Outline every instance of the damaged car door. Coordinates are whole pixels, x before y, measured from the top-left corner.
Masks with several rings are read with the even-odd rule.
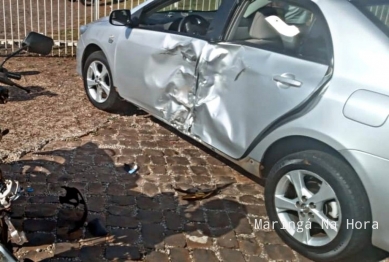
[[[141,107],[155,116],[183,131],[187,130],[191,123],[194,98],[197,80],[196,69],[200,55],[207,42],[219,27],[221,18],[224,14],[221,9],[228,10],[233,0],[216,1],[201,5],[194,1],[154,1],[133,15],[139,22],[139,26],[132,28],[125,28],[118,40],[115,58],[115,81],[122,97]]]
[[[238,159],[245,156],[261,137],[287,117],[293,115],[322,88],[330,76],[329,72],[332,58],[332,46],[326,21],[312,1],[300,1],[303,6],[295,6],[279,1],[277,6],[272,4],[273,1],[254,0],[246,2],[238,13],[237,17],[231,25],[224,41],[214,45],[205,45],[199,64],[199,79],[194,112],[195,117],[191,131],[192,135],[233,158]],[[287,10],[293,10],[295,16],[293,20]]]

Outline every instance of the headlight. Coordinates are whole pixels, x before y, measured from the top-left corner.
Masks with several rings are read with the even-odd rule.
[[[81,26],[80,27],[80,35],[81,35],[87,30],[88,26],[87,25],[83,25]]]

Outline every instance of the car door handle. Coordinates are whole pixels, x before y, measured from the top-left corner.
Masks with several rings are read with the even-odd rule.
[[[282,84],[287,85],[285,86],[301,87],[302,84],[303,83],[295,79],[295,76],[291,74],[283,74],[281,75],[277,75],[273,77],[273,80]]]

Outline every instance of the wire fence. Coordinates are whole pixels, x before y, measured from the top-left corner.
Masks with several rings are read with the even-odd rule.
[[[35,31],[49,36],[53,38],[55,43],[53,50],[53,55],[66,56],[75,55],[77,42],[79,37],[79,30],[80,26],[91,22],[97,19],[108,15],[112,10],[117,9],[126,8],[130,9],[144,1],[142,0],[65,0],[0,0],[0,15],[2,18],[0,21],[0,46],[1,54],[7,54],[17,49],[21,44],[25,36],[31,31]],[[1,28],[1,22],[3,22],[3,26]]]
[[[80,35],[79,30],[80,26],[91,22],[102,17],[108,16],[112,10],[119,9],[130,9],[144,2],[144,0],[0,0],[0,26],[0,54],[4,55],[14,51],[20,46],[25,36],[31,31],[35,31],[49,36],[53,38],[55,43],[53,50],[53,55],[66,56],[74,56],[76,51],[76,46]],[[169,10],[181,9],[192,10],[212,10],[216,9],[222,0],[181,0],[180,2],[169,6]],[[4,23],[1,28],[1,21]]]
[[[49,36],[53,38],[55,43],[53,50],[53,55],[66,56],[71,56],[75,55],[77,42],[80,34],[79,31],[80,26],[91,22],[99,18],[107,16],[112,10],[124,8],[125,9],[130,9],[142,3],[145,0],[0,0],[0,28],[0,54],[4,55],[14,51],[19,47],[27,33],[31,31],[35,31]],[[180,10],[185,9],[210,11],[217,9],[222,0],[181,0],[181,1],[167,7],[163,10]],[[389,5],[377,5],[369,7],[370,11],[385,24],[389,26]],[[1,21],[4,23],[1,28]]]

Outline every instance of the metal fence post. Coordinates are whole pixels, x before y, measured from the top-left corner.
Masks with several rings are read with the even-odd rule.
[[[99,11],[100,4],[100,0],[96,0],[94,1],[95,7],[95,20],[99,19],[99,13],[100,9]]]

